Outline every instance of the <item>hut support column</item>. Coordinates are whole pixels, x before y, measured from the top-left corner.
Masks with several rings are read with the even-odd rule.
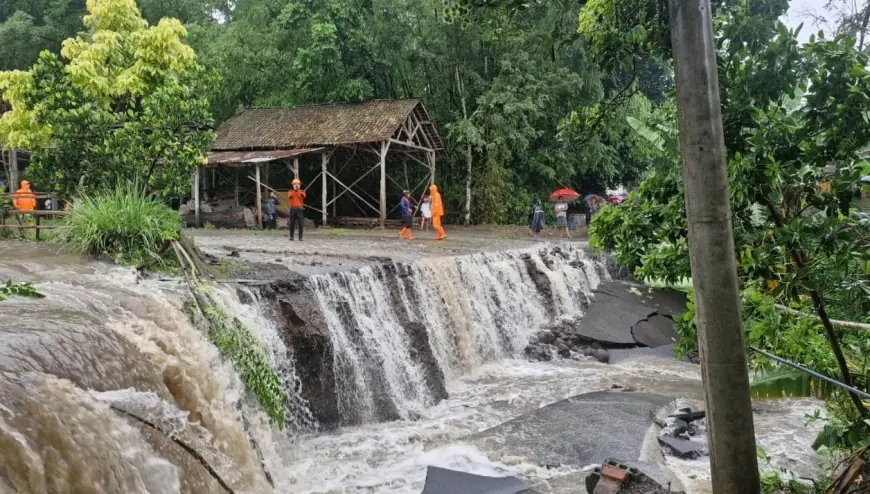
[[[381,141],[380,146],[380,225],[381,229],[385,229],[386,215],[387,217],[386,190],[387,177],[386,174],[386,157],[389,147],[389,141]]]
[[[434,151],[428,151],[427,156],[429,164],[430,172],[430,185],[435,183],[436,159]]]
[[[321,212],[322,220],[322,226],[327,226],[327,217],[328,197],[327,199],[328,175],[327,170],[329,158],[328,152],[322,152],[321,157],[322,190],[322,208]]]
[[[238,209],[240,205],[239,202],[239,172],[237,167],[234,168],[235,179],[234,190],[235,208]]]
[[[263,228],[263,222],[262,199],[261,172],[261,165],[257,164],[255,167],[257,211],[257,216],[258,226],[261,231]]]
[[[293,167],[294,179],[299,179],[299,158],[295,157],[293,161]]]
[[[198,164],[194,173],[193,182],[193,193],[195,213],[195,227],[200,228],[200,182],[201,168]]]

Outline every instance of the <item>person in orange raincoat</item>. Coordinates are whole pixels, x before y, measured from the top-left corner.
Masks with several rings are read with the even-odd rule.
[[[31,190],[29,182],[26,180],[21,181],[21,186],[13,195],[13,205],[15,210],[24,211],[34,211],[36,207],[36,194]]]
[[[432,225],[436,232],[435,240],[442,240],[446,238],[446,234],[441,224],[441,219],[444,213],[442,198],[436,185],[432,184],[430,187],[430,197],[432,220]]]
[[[298,225],[299,237],[299,241],[302,241],[303,236],[304,214],[304,201],[306,197],[306,192],[301,187],[301,181],[295,178],[292,182],[292,188],[288,193],[288,197],[290,209],[288,221],[288,225],[290,233],[289,237],[292,242],[294,235],[295,225]]]

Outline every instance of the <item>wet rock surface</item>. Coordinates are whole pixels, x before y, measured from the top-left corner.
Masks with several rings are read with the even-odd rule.
[[[647,355],[670,356],[677,336],[673,328],[673,316],[685,311],[686,298],[684,293],[671,290],[653,289],[623,281],[606,281],[599,286],[582,315],[558,321],[535,335],[525,349],[525,356],[532,360],[548,361],[555,356],[574,359],[593,358],[603,363],[613,362]],[[544,284],[543,280],[535,284]]]

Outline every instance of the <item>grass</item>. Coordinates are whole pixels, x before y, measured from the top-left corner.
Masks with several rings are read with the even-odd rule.
[[[156,198],[145,196],[141,185],[134,181],[119,184],[113,189],[97,194],[83,194],[74,200],[70,214],[63,219],[63,227],[55,231],[55,238],[71,246],[78,251],[98,256],[107,256],[124,265],[165,264],[158,252],[168,240],[177,238],[182,225],[180,214]]]

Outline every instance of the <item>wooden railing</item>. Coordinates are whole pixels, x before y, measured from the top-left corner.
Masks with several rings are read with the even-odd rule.
[[[7,229],[23,230],[30,229],[34,229],[36,241],[40,239],[40,230],[57,228],[57,225],[41,225],[41,218],[45,217],[50,218],[56,218],[68,214],[68,211],[52,210],[14,210],[4,211],[0,208],[0,231]],[[53,208],[58,206],[56,196],[52,194],[34,194],[35,200],[40,200],[51,199]],[[0,201],[9,200],[13,200],[13,194],[8,193],[4,194],[0,194]],[[30,216],[34,218],[33,224],[22,223],[21,217]],[[7,224],[7,217],[13,217],[17,220],[17,224]]]

